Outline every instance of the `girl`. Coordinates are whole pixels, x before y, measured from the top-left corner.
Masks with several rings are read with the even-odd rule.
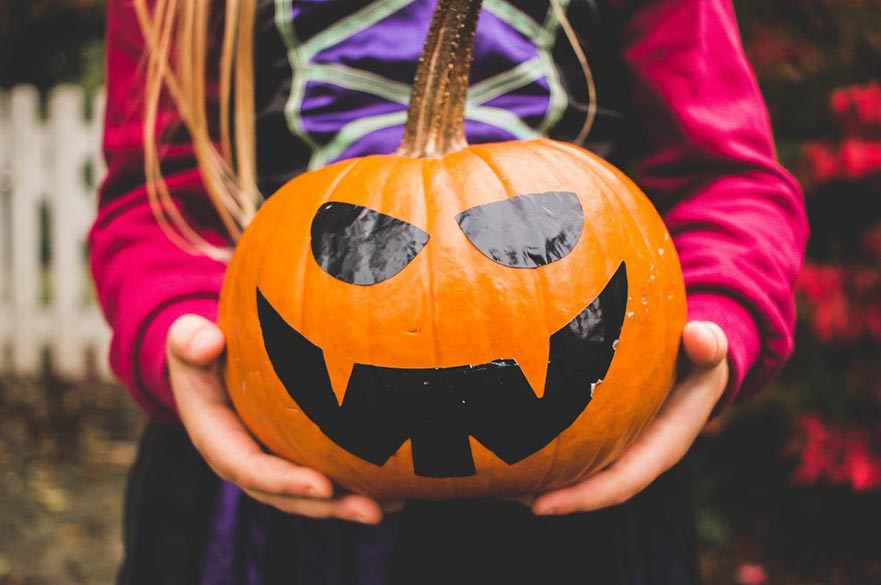
[[[775,160],[767,113],[739,41],[731,5],[727,0],[499,0],[487,1],[477,33],[467,129],[470,143],[547,136],[580,143],[628,171],[661,209],[677,248],[686,278],[690,321],[683,332],[683,368],[662,410],[636,443],[609,468],[575,485],[520,502],[479,500],[458,502],[379,502],[337,490],[323,475],[264,453],[230,407],[219,373],[224,337],[214,322],[227,253],[259,202],[298,173],[344,158],[394,150],[400,139],[409,88],[434,5],[430,0],[268,0],[184,1],[109,0],[108,5],[108,102],[104,137],[108,169],[91,238],[92,266],[101,301],[114,333],[110,359],[117,374],[152,418],[130,477],[126,505],[125,556],[120,583],[178,583],[515,583],[690,584],[698,581],[689,481],[681,460],[710,415],[768,382],[792,352],[793,287],[807,232],[800,188]]]

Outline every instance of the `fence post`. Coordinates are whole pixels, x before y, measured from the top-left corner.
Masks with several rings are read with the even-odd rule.
[[[89,193],[87,216],[89,220],[85,228],[89,228],[97,208],[97,191],[106,172],[106,168],[102,148],[103,123],[106,104],[106,95],[104,91],[95,92],[92,103],[92,116],[86,125],[86,157],[90,162],[92,170],[91,177],[92,184],[88,185]],[[111,333],[95,301],[88,305],[83,316],[88,325],[96,359],[97,374],[104,379],[113,379],[113,374],[109,365],[107,350],[110,344]],[[91,294],[92,281],[90,276],[87,281]]]
[[[86,161],[85,130],[82,120],[84,111],[83,92],[79,87],[63,86],[56,89],[50,94],[46,140],[47,170],[46,176],[50,218],[51,272],[51,305],[52,325],[46,340],[52,351],[52,366],[58,374],[71,378],[81,378],[85,372],[84,353],[89,341],[88,334],[81,325],[79,316],[82,311],[85,274],[82,255],[82,236],[87,228],[91,214],[86,205],[89,200],[84,181],[84,165]]]
[[[92,352],[98,377],[111,378],[106,354],[110,333],[98,308],[91,300],[91,281],[85,251],[85,238],[95,214],[97,185],[105,172],[100,146],[104,104],[103,91],[95,96],[91,118],[85,119],[84,90],[75,86],[61,86],[49,93],[48,119],[44,122],[40,114],[40,96],[34,87],[16,87],[8,92],[0,92],[0,371],[26,376],[38,374],[42,365],[42,350],[49,348],[54,373],[69,379],[82,379],[87,373],[87,354]],[[48,213],[48,232],[41,231],[41,208],[44,204]],[[48,266],[41,257],[42,244],[49,244]],[[12,359],[9,364],[3,363],[7,347]],[[91,167],[90,180],[86,176],[86,165]]]
[[[44,133],[39,116],[39,95],[35,87],[21,86],[11,89],[10,111],[11,115],[11,228],[11,287],[13,344],[13,369],[21,374],[35,374],[39,370],[41,355],[41,325],[39,311],[40,282],[42,278],[39,251],[39,206],[42,202],[45,166],[44,151]]]
[[[11,176],[11,172],[9,156],[10,118],[8,93],[0,89],[0,368],[6,367],[7,350],[10,346],[12,329],[11,324],[10,295],[10,273],[9,259],[10,249],[9,244],[10,234],[9,209],[8,211]]]

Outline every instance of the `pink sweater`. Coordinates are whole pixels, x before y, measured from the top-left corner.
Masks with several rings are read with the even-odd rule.
[[[662,210],[681,260],[687,287],[690,319],[714,321],[729,336],[731,381],[719,408],[765,384],[778,372],[792,351],[794,319],[793,283],[800,268],[808,230],[800,187],[776,160],[767,110],[743,52],[730,2],[723,0],[619,0],[611,5],[630,95],[643,140],[634,178]],[[100,191],[100,209],[90,235],[91,262],[100,302],[113,331],[110,360],[114,371],[151,417],[174,417],[175,407],[166,372],[165,345],[168,328],[177,317],[192,312],[214,320],[225,266],[208,258],[189,254],[168,240],[153,216],[144,187],[143,160],[143,41],[129,2],[108,2],[108,100],[104,141],[108,172]],[[224,242],[220,225],[209,204],[187,138],[178,131],[164,151],[164,177],[186,215],[208,239]],[[160,130],[174,129],[178,121],[167,101],[160,111]]]

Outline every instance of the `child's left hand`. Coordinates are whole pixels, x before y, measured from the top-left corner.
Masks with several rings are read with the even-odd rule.
[[[708,420],[728,381],[727,338],[719,326],[712,322],[692,321],[686,325],[682,338],[684,356],[687,360],[678,379],[656,417],[633,444],[610,466],[574,485],[537,496],[530,505],[535,515],[555,515],[590,511],[623,503],[639,493],[684,456]]]

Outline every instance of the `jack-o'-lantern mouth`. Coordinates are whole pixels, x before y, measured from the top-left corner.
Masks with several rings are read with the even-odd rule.
[[[624,321],[628,289],[626,265],[622,262],[600,294],[568,323],[550,336],[548,366],[543,397],[538,398],[515,359],[501,358],[483,364],[436,368],[395,368],[355,363],[341,404],[333,390],[322,350],[289,325],[258,288],[257,309],[265,348],[276,375],[303,413],[332,441],[354,455],[381,467],[410,438],[415,475],[427,477],[461,477],[476,474],[469,435],[510,465],[540,450],[570,426],[590,403],[596,386],[601,383],[611,364]]]

